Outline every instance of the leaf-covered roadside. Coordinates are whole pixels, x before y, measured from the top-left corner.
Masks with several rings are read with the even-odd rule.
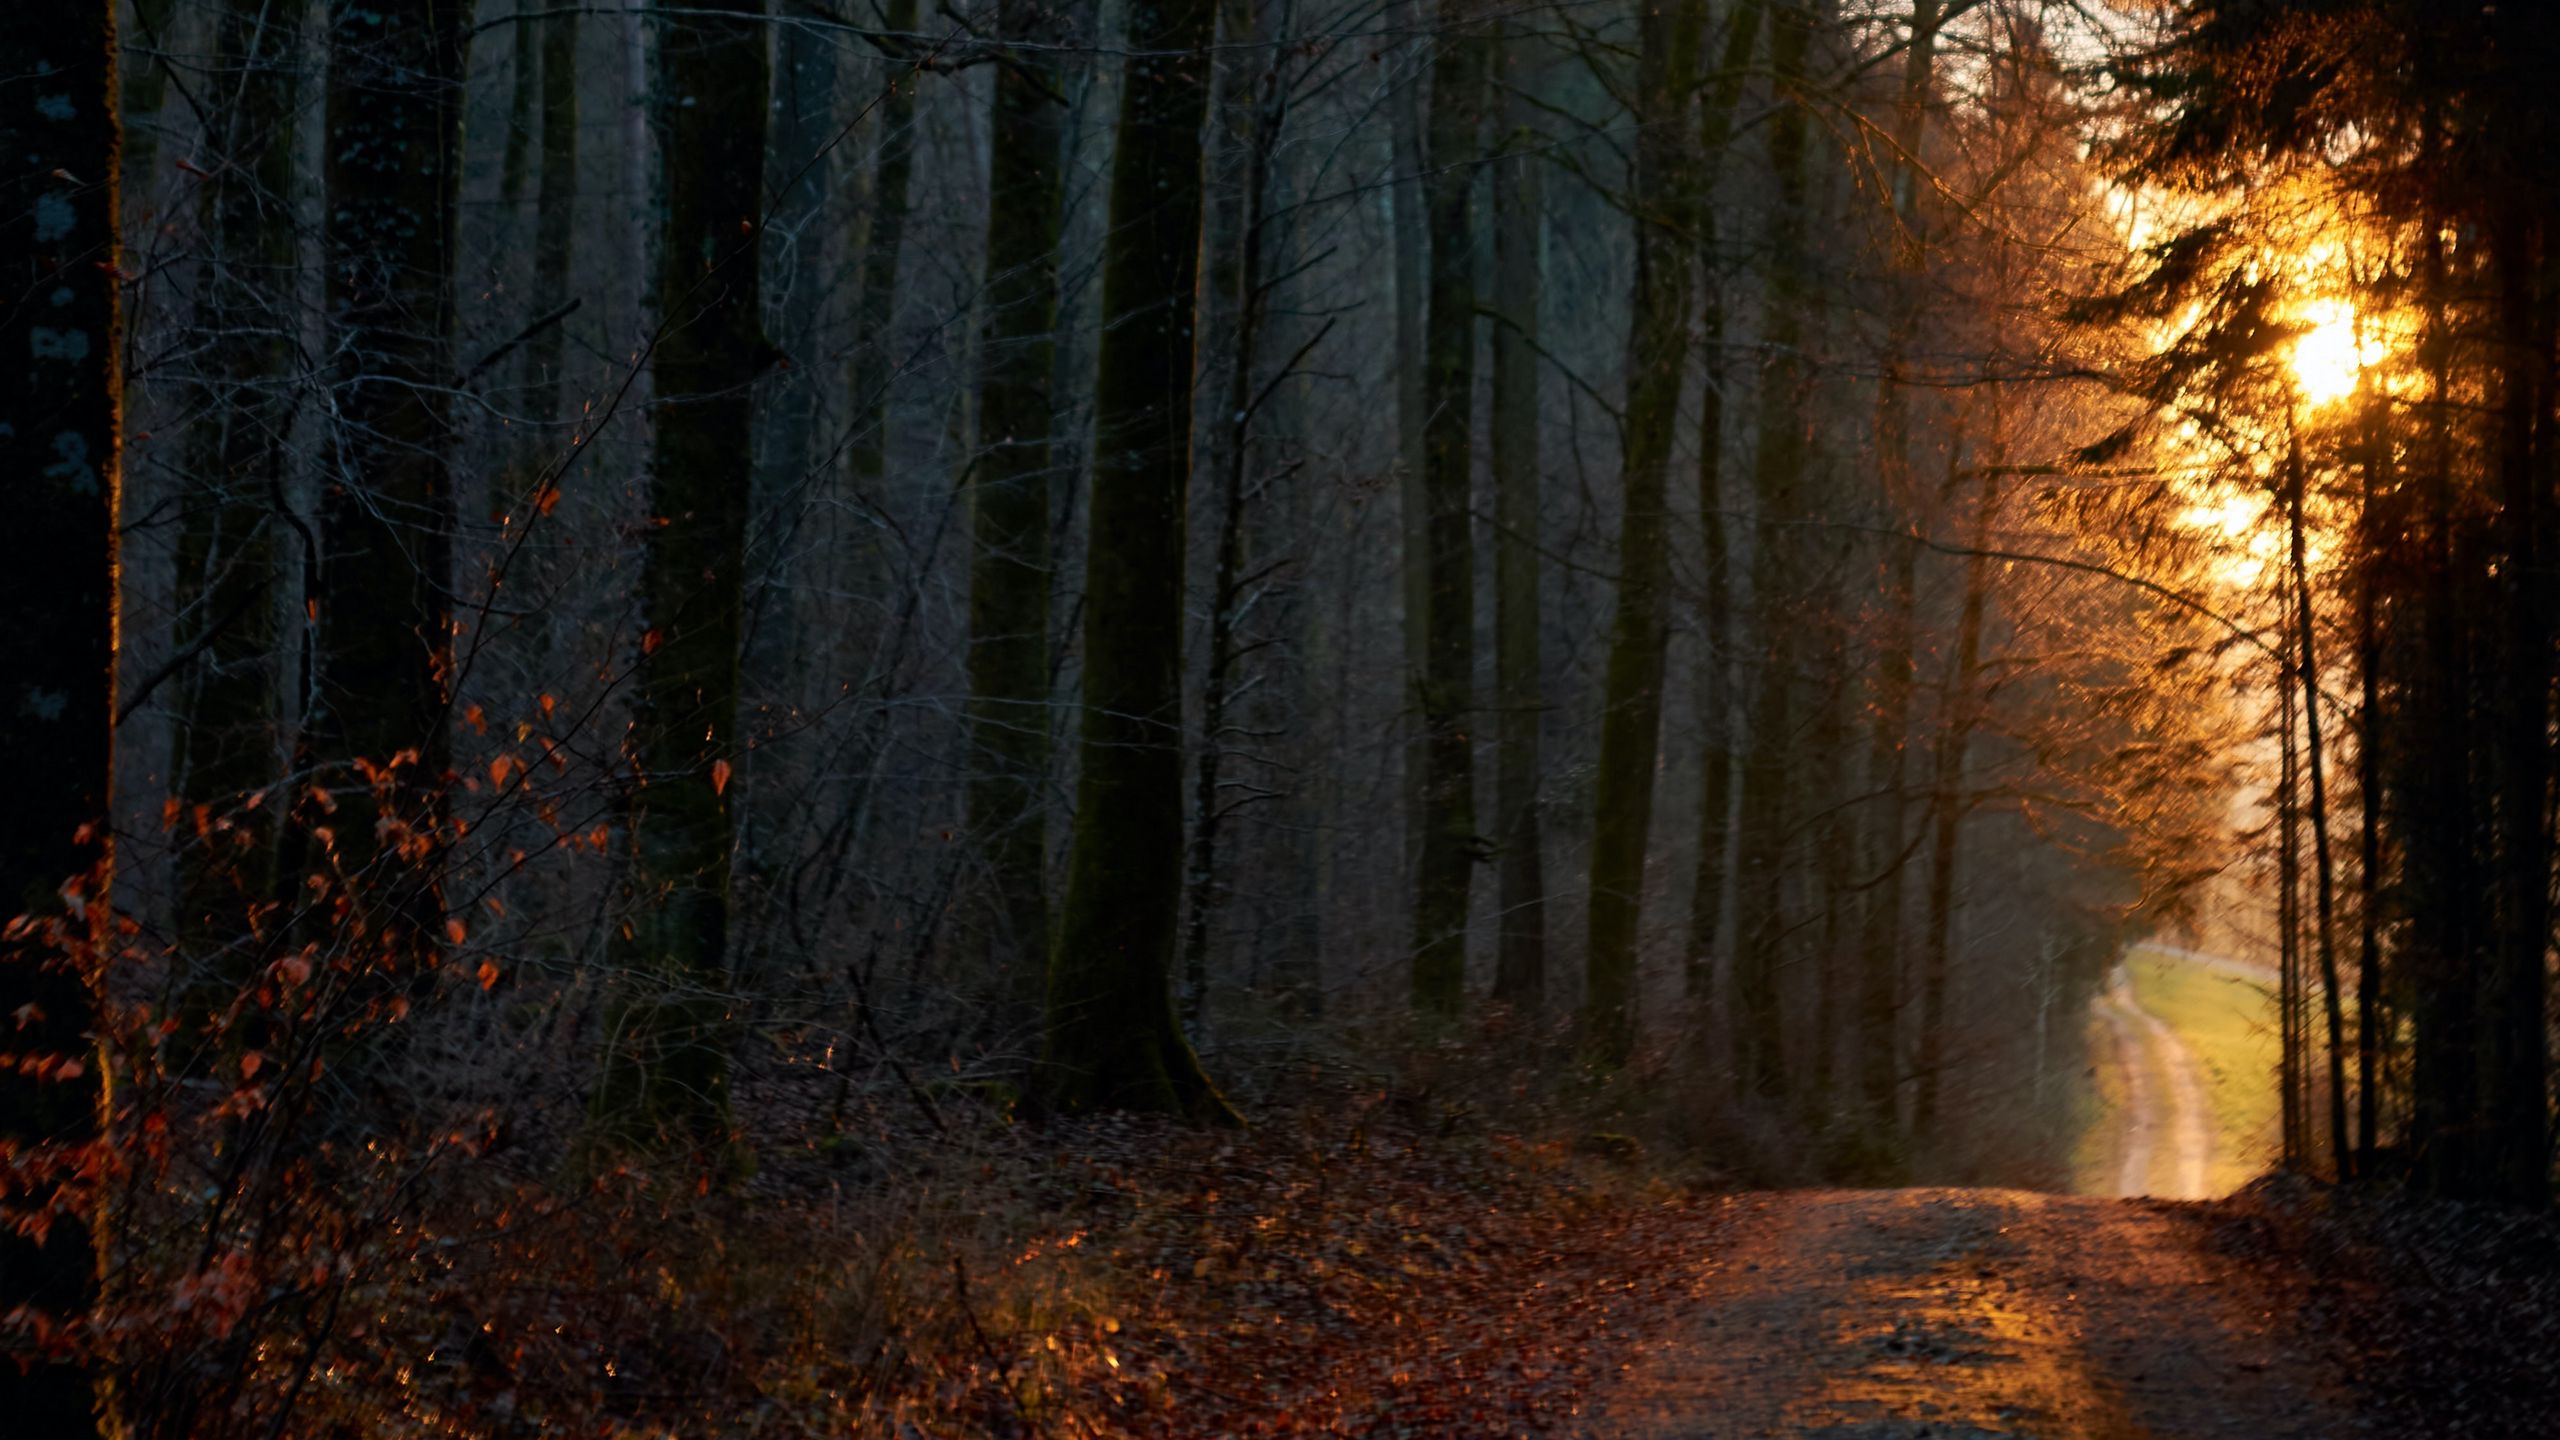
[[[1383,1090],[1277,1116],[1244,1135],[1203,1134],[1110,1117],[1062,1132],[1034,1193],[1064,1221],[1048,1252],[1084,1274],[1102,1300],[1045,1334],[989,1335],[973,1414],[953,1417],[990,1433],[1137,1436],[1262,1435],[1530,1435],[1570,1432],[1585,1390],[1631,1330],[1672,1300],[1717,1211],[1669,1188],[1616,1181],[1558,1141],[1534,1146],[1506,1136],[1448,1139],[1403,1120]]]
[[[368,1266],[341,1310],[362,1317],[364,1357],[330,1351],[298,1409],[314,1430],[385,1436],[844,1437],[1517,1436],[1577,1434],[1584,1395],[1668,1314],[1724,1223],[1719,1197],[1646,1177],[1633,1139],[1582,1130],[1551,1106],[1510,1105],[1498,1120],[1448,1096],[1487,1088],[1318,1067],[1271,1074],[1244,1130],[1207,1130],[1123,1114],[1038,1122],[1008,1117],[1001,1087],[931,1087],[843,1107],[811,1066],[762,1068],[742,1105],[753,1173],[729,1185],[692,1172],[619,1170],[580,1188],[441,1200],[444,1222],[403,1240],[427,1262]]]
[[[2335,1188],[2297,1179],[2273,1177],[2202,1211],[2211,1245],[2252,1267],[2270,1302],[2297,1316],[2301,1332],[2333,1336],[2346,1350],[2344,1367],[2376,1422],[2399,1434],[2457,1436],[2472,1440],[2549,1436],[2560,1420],[2560,1372],[2549,1361],[2560,1349],[2560,1222],[2544,1211],[2423,1200],[2393,1189]]]

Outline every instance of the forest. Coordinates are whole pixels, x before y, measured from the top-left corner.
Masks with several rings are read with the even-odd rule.
[[[2552,992],[2560,844],[2560,110],[2560,6],[2371,0],[20,0],[0,33],[0,555],[0,1258],[0,1428],[27,1437],[1677,1435],[1766,1403],[1758,1434],[1825,1434],[1851,1400],[2022,1435],[2319,1434],[2380,1414],[2409,1434],[2544,1434],[2560,1380],[2484,1383],[2560,1342]],[[2237,1196],[2144,1202],[2144,1158],[2205,1109],[2195,1076],[2272,1117]],[[2269,1061],[2150,1049],[2136,993],[2168,974],[2247,990]],[[1783,1404],[1717,1314],[1806,1326]],[[1861,1325],[1946,1348],[1944,1374],[1824,1350]],[[2168,1376],[2223,1351],[2252,1378],[2153,1382],[2089,1337],[2113,1323]],[[2460,1285],[2511,1321],[2481,1352],[2439,1353]],[[2032,1296],[1996,1307],[1941,1251]],[[1841,1279],[1911,1265],[1896,1299]]]

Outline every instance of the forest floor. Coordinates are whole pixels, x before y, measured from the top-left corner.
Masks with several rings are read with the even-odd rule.
[[[603,1434],[881,1435],[903,1440],[1206,1440],[1224,1436],[1521,1437],[1616,1440],[2232,1437],[2553,1435],[2560,1399],[2560,1227],[2550,1220],[2267,1180],[2223,1201],[2180,1202],[1979,1189],[1751,1190],[1700,1166],[1665,1179],[1635,1138],[1574,1128],[1510,1129],[1497,1068],[1396,1077],[1309,1070],[1247,1102],[1251,1128],[1218,1132],[1123,1116],[994,1127],[958,1159],[896,1177],[912,1209],[902,1223],[806,1200],[863,1169],[844,1147],[814,1147],[797,1163],[775,1148],[748,1196],[707,1196],[685,1231],[722,1237],[699,1252],[665,1229],[627,1266],[653,1281],[654,1333],[686,1344],[613,1346],[622,1386],[525,1407],[523,1416],[614,1413]],[[757,1272],[736,1235],[788,1221]],[[861,1254],[838,1285],[813,1289],[813,1259]]]

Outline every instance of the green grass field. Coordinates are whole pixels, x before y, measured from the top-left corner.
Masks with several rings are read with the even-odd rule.
[[[2214,1130],[2214,1151],[2207,1175],[2215,1193],[2229,1193],[2259,1175],[2273,1162],[2279,1148],[2279,1118],[2275,1076],[2278,1060],[2275,1005],[2268,986],[2136,947],[2129,952],[2127,963],[2137,1003],[2178,1031],[2201,1071]]]

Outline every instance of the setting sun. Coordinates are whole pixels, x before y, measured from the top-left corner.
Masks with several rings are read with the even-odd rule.
[[[2372,359],[2371,346],[2359,340],[2354,309],[2343,301],[2317,301],[2305,308],[2303,318],[2311,327],[2296,340],[2290,361],[2296,383],[2305,401],[2316,409],[2355,391],[2363,366]]]

